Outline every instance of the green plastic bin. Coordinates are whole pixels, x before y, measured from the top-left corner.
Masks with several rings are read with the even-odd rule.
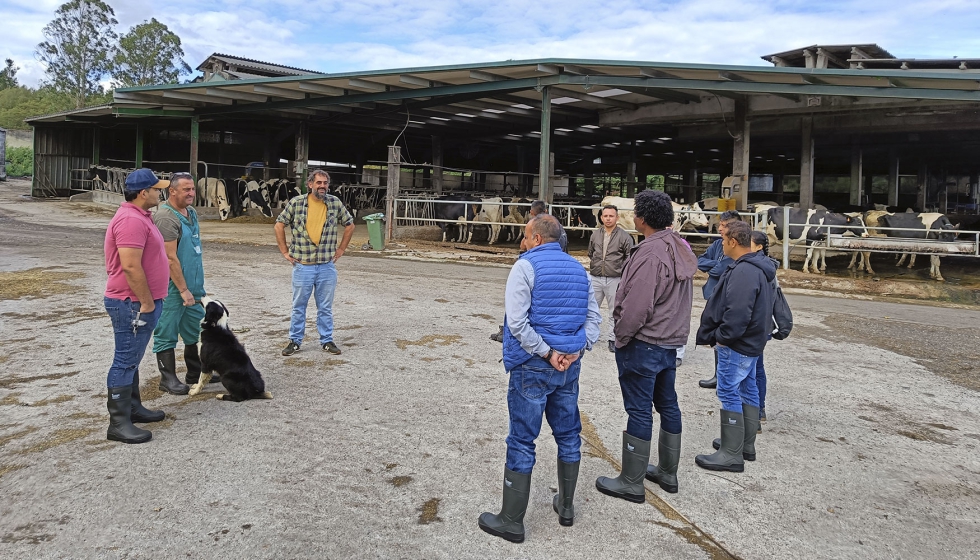
[[[384,250],[384,234],[383,230],[384,218],[384,213],[377,213],[362,217],[367,225],[369,236],[369,242],[373,250]]]

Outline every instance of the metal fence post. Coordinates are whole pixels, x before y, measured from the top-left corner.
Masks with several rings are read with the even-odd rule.
[[[785,205],[783,216],[783,229],[784,233],[782,242],[783,246],[783,270],[790,270],[789,257],[790,252],[789,243],[789,223],[790,207]]]

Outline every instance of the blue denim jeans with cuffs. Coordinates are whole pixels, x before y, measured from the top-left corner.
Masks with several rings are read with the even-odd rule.
[[[518,473],[531,474],[535,461],[535,441],[540,432],[543,415],[547,418],[558,447],[558,459],[566,463],[580,462],[581,434],[582,427],[578,404],[581,358],[563,372],[555,369],[541,357],[536,356],[511,371],[507,397],[510,420],[509,433],[507,439],[506,468]]]
[[[632,436],[645,441],[651,441],[653,428],[652,409],[655,408],[660,417],[660,428],[669,433],[678,434],[682,432],[682,422],[675,389],[676,365],[676,350],[663,348],[633,338],[627,345],[616,350],[616,359],[625,411],[628,415],[626,432]]]
[[[313,295],[317,308],[316,321],[320,345],[333,341],[333,330],[332,307],[338,275],[334,262],[318,264],[294,264],[292,275],[293,303],[290,322],[289,339],[301,346],[305,335],[307,307],[311,295]]]
[[[105,297],[104,304],[112,323],[115,345],[113,360],[107,375],[107,388],[123,387],[131,385],[152,335],[162,313],[163,299],[155,300],[155,307],[153,312],[146,314],[140,314],[141,303],[137,300],[122,300]]]
[[[726,346],[716,345],[716,350],[718,358],[717,372],[717,393],[723,410],[741,413],[743,403],[759,408],[759,393],[756,381],[756,369],[759,358],[746,356],[739,353]]]

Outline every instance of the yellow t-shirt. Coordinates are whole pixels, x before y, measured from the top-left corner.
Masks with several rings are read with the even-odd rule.
[[[315,245],[319,245],[327,215],[327,206],[324,202],[313,196],[308,196],[307,218],[306,227],[308,235],[311,240]]]

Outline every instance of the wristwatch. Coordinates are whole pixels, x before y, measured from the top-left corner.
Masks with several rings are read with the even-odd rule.
[[[550,362],[550,360],[554,353],[554,349],[549,348],[549,350],[545,356],[543,356],[543,359]]]

